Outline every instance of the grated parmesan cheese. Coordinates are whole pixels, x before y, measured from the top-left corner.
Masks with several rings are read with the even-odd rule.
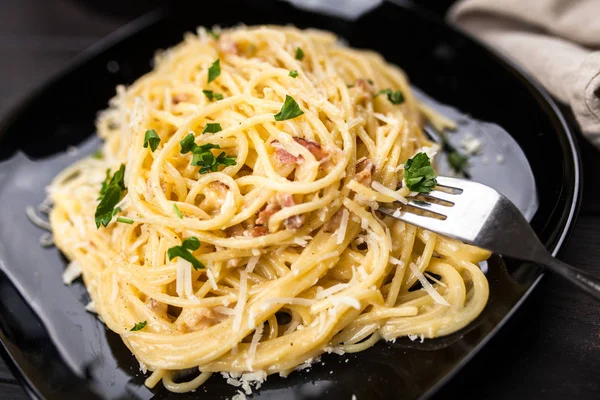
[[[230,399],[233,400],[247,400],[247,398],[245,394],[241,391],[238,390],[236,395],[235,395]]]
[[[390,197],[404,204],[408,203],[407,199],[403,196],[402,196],[397,192],[393,190],[388,188],[380,183],[376,181],[373,181],[371,185],[372,188],[376,191],[382,194]]]
[[[82,274],[82,269],[81,265],[76,261],[71,261],[67,266],[62,275],[63,283],[66,285],[70,285],[75,279],[79,278]]]
[[[318,291],[317,296],[316,294],[316,299],[323,299],[328,297],[350,286],[348,283],[341,283],[332,286],[329,288],[324,290]]]
[[[207,277],[212,289],[215,290],[219,289],[218,288],[217,284],[211,269],[207,267],[206,271]]]
[[[412,272],[417,278],[423,287],[423,288],[433,299],[437,303],[446,306],[451,306],[444,297],[439,294],[436,290],[429,282],[414,263],[411,263],[410,266]]]
[[[337,231],[337,237],[336,244],[342,244],[344,240],[346,233],[349,220],[349,213],[348,211],[345,207],[342,212],[342,215],[340,225]]]
[[[85,310],[91,313],[97,314],[97,310],[94,302],[92,301],[91,301],[85,306]]]
[[[240,329],[243,310],[245,306],[247,299],[247,294],[248,290],[247,285],[247,272],[243,270],[240,274],[240,288],[238,298],[236,305],[234,309],[235,311],[235,315],[233,323],[233,330],[237,331]]]
[[[247,273],[252,273],[257,264],[259,260],[260,256],[254,256],[250,257],[245,269]]]
[[[264,327],[264,323],[259,325],[256,329],[251,341],[248,358],[247,366],[248,370],[253,371],[253,369],[252,365],[256,354],[256,350],[259,342],[262,336],[263,331]]]
[[[447,285],[441,281],[437,279],[428,273],[426,272],[425,271],[424,275],[431,280],[440,285],[443,287],[447,287]]]

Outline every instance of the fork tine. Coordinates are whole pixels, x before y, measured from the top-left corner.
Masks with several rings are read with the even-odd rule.
[[[402,211],[398,214],[394,215],[395,209],[383,208],[382,206],[379,210],[385,214],[389,215],[395,218],[405,222],[422,228],[439,232],[444,232],[444,221],[429,217],[415,214],[408,211]]]
[[[438,190],[434,190],[426,194],[422,194],[424,197],[438,200],[442,200],[453,204],[458,200],[457,197],[460,194],[456,193],[457,194],[450,193],[443,191]]]
[[[413,200],[409,200],[407,204],[408,205],[420,210],[430,212],[446,217],[450,207],[438,204]]]
[[[437,179],[438,186],[446,187],[449,188],[453,189],[464,190],[465,185],[465,181],[460,179],[448,177],[438,176]]]

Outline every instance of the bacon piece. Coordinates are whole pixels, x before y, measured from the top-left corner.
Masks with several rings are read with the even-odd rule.
[[[294,137],[294,140],[299,144],[308,149],[315,158],[319,161],[325,160],[329,156],[328,152],[322,149],[321,145],[313,141],[298,137]]]
[[[288,164],[300,164],[304,161],[302,156],[295,156],[290,153],[284,149],[282,145],[277,141],[273,141],[270,145],[276,149],[274,155],[276,162],[283,165]]]
[[[204,307],[198,307],[196,308],[184,308],[175,323],[178,330],[182,332],[196,331],[208,328],[216,322],[215,317],[211,309]]]
[[[335,214],[324,224],[323,229],[324,232],[331,233],[335,232],[340,226],[343,212],[343,210],[341,209]]]
[[[267,235],[269,232],[268,228],[264,226],[255,226],[251,231],[251,236],[256,237]]]
[[[279,141],[273,141],[270,145],[276,149],[275,154],[275,160],[280,164],[301,164],[304,160],[301,155],[295,156],[287,151]],[[321,147],[321,145],[313,141],[298,137],[293,137],[294,141],[309,150],[316,159],[318,161],[323,162],[328,160],[330,156],[328,152]]]
[[[266,225],[268,222],[271,216],[277,212],[282,208],[280,204],[276,203],[269,203],[263,210],[259,212],[258,217],[255,222],[258,225]]]
[[[282,208],[294,206],[296,204],[292,194],[283,193],[276,196],[275,200],[270,201],[259,213],[256,222],[257,225],[266,225],[272,215],[281,210]],[[284,221],[284,226],[288,229],[298,229],[302,227],[306,219],[305,215],[300,214],[289,217]]]
[[[375,172],[375,167],[371,160],[366,157],[363,157],[357,161],[355,168],[356,173],[355,178],[357,181],[363,185],[370,187],[372,180],[372,176]]]
[[[245,231],[244,227],[240,224],[237,224],[232,226],[225,229],[225,234],[226,232],[227,237],[233,237],[244,236]]]

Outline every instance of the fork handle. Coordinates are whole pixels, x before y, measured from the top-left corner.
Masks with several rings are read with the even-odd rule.
[[[549,269],[565,278],[572,283],[598,300],[600,300],[600,280],[553,257],[549,256],[544,260],[543,264],[549,268]]]

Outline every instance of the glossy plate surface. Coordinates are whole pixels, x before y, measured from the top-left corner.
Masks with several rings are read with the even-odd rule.
[[[460,128],[450,139],[458,144],[466,134],[478,137],[484,143],[483,154],[471,159],[473,179],[492,185],[512,199],[531,220],[533,227],[547,247],[555,252],[564,240],[573,221],[580,195],[579,157],[569,129],[553,102],[537,85],[504,60],[440,22],[398,4],[384,3],[354,21],[299,10],[283,2],[257,1],[245,5],[222,0],[211,5],[211,13],[193,12],[148,15],[124,28],[80,57],[70,68],[41,88],[0,126],[0,326],[4,355],[31,395],[40,398],[132,399],[163,398],[229,398],[237,392],[216,375],[196,393],[176,395],[159,388],[152,391],[145,388],[138,364],[118,336],[108,331],[95,317],[84,310],[88,295],[80,280],[69,287],[63,286],[61,276],[66,261],[55,248],[41,249],[38,238],[44,232],[31,224],[25,216],[25,205],[38,205],[45,197],[44,188],[60,169],[94,150],[100,142],[93,138],[95,114],[106,106],[117,84],[130,83],[149,69],[155,49],[169,47],[180,41],[183,33],[199,25],[270,24],[292,24],[335,31],[353,47],[370,48],[382,53],[389,61],[402,67],[425,100],[460,121]],[[309,370],[291,374],[287,379],[271,376],[254,398],[277,399],[351,398],[353,394],[359,399],[426,398],[436,391],[500,328],[542,276],[540,267],[494,256],[485,267],[490,284],[490,302],[479,318],[463,330],[447,337],[419,342],[401,338],[394,343],[381,343],[362,353],[342,356],[326,355]],[[119,70],[115,73],[107,69],[108,62],[118,62]],[[77,154],[65,153],[68,146],[77,146]]]

